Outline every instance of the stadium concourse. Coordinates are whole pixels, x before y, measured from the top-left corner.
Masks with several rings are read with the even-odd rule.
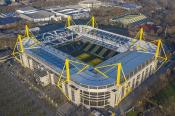
[[[161,41],[157,40],[155,44],[151,42],[143,41],[143,29],[139,33],[139,39],[135,39],[110,32],[96,28],[95,27],[96,24],[93,16],[90,22],[92,26],[84,25],[71,25],[71,20],[68,16],[67,27],[64,29],[58,29],[54,31],[50,32],[43,33],[34,37],[30,32],[26,25],[26,29],[25,36],[18,36],[17,42],[13,54],[18,61],[25,67],[27,67],[34,71],[36,75],[36,81],[43,86],[47,86],[49,84],[59,87],[67,99],[76,104],[79,105],[81,104],[88,108],[94,107],[96,108],[115,107],[131,92],[136,88],[159,68],[160,63],[160,59],[166,60],[166,55],[165,58],[161,56],[164,52]]]

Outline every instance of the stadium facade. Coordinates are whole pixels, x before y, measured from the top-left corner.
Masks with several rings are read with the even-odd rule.
[[[34,38],[26,26],[26,30],[25,37],[19,36],[13,54],[18,61],[20,61],[23,66],[29,68],[34,71],[36,75],[36,79],[41,85],[45,86],[49,84],[57,86],[70,101],[78,105],[82,104],[88,108],[94,107],[97,108],[104,108],[109,106],[114,107],[118,105],[125,97],[142,83],[154,73],[158,68],[159,62],[159,58],[161,47],[161,40],[156,44],[149,42],[143,40],[139,40],[124,36],[99,29],[94,27],[95,25],[93,17],[92,20],[92,26],[82,25],[72,25],[71,27],[69,22],[68,27],[64,29],[60,29],[50,32],[48,32],[38,35]],[[143,37],[143,29],[140,34],[140,39]]]

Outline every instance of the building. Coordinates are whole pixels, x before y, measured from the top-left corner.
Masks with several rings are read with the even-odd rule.
[[[8,17],[6,18],[0,18],[0,30],[3,30],[1,31],[9,29],[16,27],[18,23],[21,19],[17,17]],[[13,32],[13,34],[14,34],[14,33]],[[2,35],[3,35],[3,34],[2,33]]]
[[[119,4],[118,4],[115,6],[126,10],[138,10],[142,8],[143,7],[134,3],[128,3],[124,2]]]
[[[28,6],[27,7],[23,7],[15,11],[19,14],[22,14],[20,13],[25,14],[29,14],[34,13],[38,11],[38,9]]]
[[[160,45],[162,45],[160,40],[158,40],[158,45],[142,40],[138,41],[129,37],[124,36],[99,29],[95,28],[94,29],[93,20],[92,21],[92,26],[82,25],[73,25],[61,30],[57,30],[50,32],[46,32],[35,37],[38,39],[30,38],[30,33],[26,34],[26,38],[21,40],[20,35],[18,38],[18,43],[14,50],[13,55],[22,63],[24,67],[27,67],[34,71],[38,70],[46,72],[40,77],[39,77],[44,86],[51,84],[56,86],[60,88],[65,96],[72,102],[78,105],[82,104],[83,105],[88,108],[98,108],[115,107],[131,92],[158,69],[160,63],[158,58],[160,51]],[[143,35],[142,30],[139,35]],[[19,51],[16,54],[15,50]],[[45,77],[45,79],[41,78]]]
[[[55,18],[55,15],[53,13],[42,10],[40,10],[38,11],[33,13],[25,14],[21,13],[23,14],[19,14],[19,16],[23,19],[30,21],[38,23],[36,22],[46,22],[50,21]]]
[[[50,21],[55,18],[55,14],[44,10],[39,10],[32,7],[26,7],[16,10],[17,14],[23,19],[33,22],[46,22]]]
[[[16,0],[0,0],[0,5],[10,4],[16,2]]]
[[[16,11],[21,18],[29,21],[36,22],[47,22],[51,20],[59,21],[62,20],[67,19],[68,16],[71,16],[72,19],[76,19],[89,18],[90,10],[89,8],[83,8],[79,6],[71,6],[63,7],[58,6],[54,7],[49,7],[41,10],[31,7],[26,7],[16,10]]]
[[[67,19],[68,16],[71,16],[72,19],[76,19],[89,18],[90,16],[90,8],[84,8],[77,5],[69,5],[71,6],[61,7],[60,6],[47,8],[46,10],[53,13],[58,17],[61,17],[61,19]]]
[[[4,0],[0,0],[0,5],[3,5],[4,4]]]
[[[136,27],[141,25],[146,24],[151,21],[144,15],[142,14],[126,14],[124,15],[123,15],[115,17],[110,20],[111,22],[119,25],[123,27]]]
[[[101,1],[95,0],[83,0],[85,1],[80,1],[79,4],[81,7],[90,8],[97,8],[101,7],[103,3]]]

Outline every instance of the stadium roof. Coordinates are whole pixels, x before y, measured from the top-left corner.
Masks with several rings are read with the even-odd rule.
[[[117,55],[109,59],[98,65],[99,66],[100,66],[117,63],[122,63],[122,66],[125,74],[127,75],[132,72],[136,70],[138,66],[143,65],[146,61],[150,60],[154,56],[153,54],[136,51],[128,51],[130,52],[125,52]],[[89,68],[79,74],[75,73],[78,71],[72,66],[70,66],[71,74],[71,80],[72,80],[77,83],[79,83],[85,85],[96,86],[100,86],[114,84],[116,79],[117,69],[117,67],[108,72],[107,75],[111,78],[107,78],[99,74],[94,72],[93,68]],[[46,63],[46,65],[50,66],[53,70],[57,71],[61,71],[64,65],[65,59],[65,57],[60,55],[60,54],[55,55],[46,50],[42,48],[34,48],[36,49],[31,49],[27,50],[27,54],[28,53],[35,57],[40,58],[38,59],[44,62],[42,63]],[[102,69],[102,72],[105,72],[106,69]]]
[[[27,54],[30,54],[30,56],[35,58],[36,59],[37,59],[44,64],[50,69],[57,74],[61,72],[64,66],[65,59],[68,58],[72,60],[82,62],[70,55],[52,47],[53,46],[41,45],[43,46],[40,45],[36,47],[31,49],[27,49],[25,50]],[[117,70],[117,66],[108,71],[109,68],[106,68],[100,69],[100,71],[105,72],[107,70],[106,75],[110,78],[107,78],[96,71],[95,72],[94,67],[91,66],[85,70],[78,74],[76,73],[78,72],[77,68],[71,64],[70,65],[71,80],[77,83],[82,84],[88,86],[104,86],[114,84],[116,79]],[[107,65],[120,63],[122,64],[123,70],[126,76],[138,69],[139,67],[143,65],[147,62],[151,60],[154,56],[154,54],[150,52],[149,53],[147,52],[135,50],[130,50],[123,52],[114,56],[111,58],[110,58],[95,67],[103,66]],[[32,41],[28,40],[25,44],[25,48],[26,47],[31,44]],[[77,65],[75,66],[81,69],[82,68],[84,67],[81,65]],[[99,30],[97,31],[101,31],[103,30]],[[120,37],[121,36],[117,35],[115,36],[119,36]],[[65,75],[65,74],[66,73],[62,74]]]

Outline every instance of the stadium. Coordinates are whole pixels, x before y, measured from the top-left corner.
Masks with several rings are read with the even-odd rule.
[[[29,30],[27,25],[26,27],[25,36],[18,35],[17,41],[14,49],[13,54],[18,61],[25,67],[29,68],[35,72],[36,81],[43,86],[47,86],[49,84],[59,87],[62,92],[68,100],[78,105],[83,105],[88,108],[96,108],[115,107],[130,93],[136,88],[145,80],[158,70],[162,63],[167,59],[165,54],[161,40],[157,40],[150,42],[143,40],[143,29],[141,29],[137,35],[138,39],[128,37],[96,28],[96,23],[93,16],[88,25],[71,25],[72,21],[69,16],[65,28],[56,30],[49,32],[44,33],[34,36]]]

